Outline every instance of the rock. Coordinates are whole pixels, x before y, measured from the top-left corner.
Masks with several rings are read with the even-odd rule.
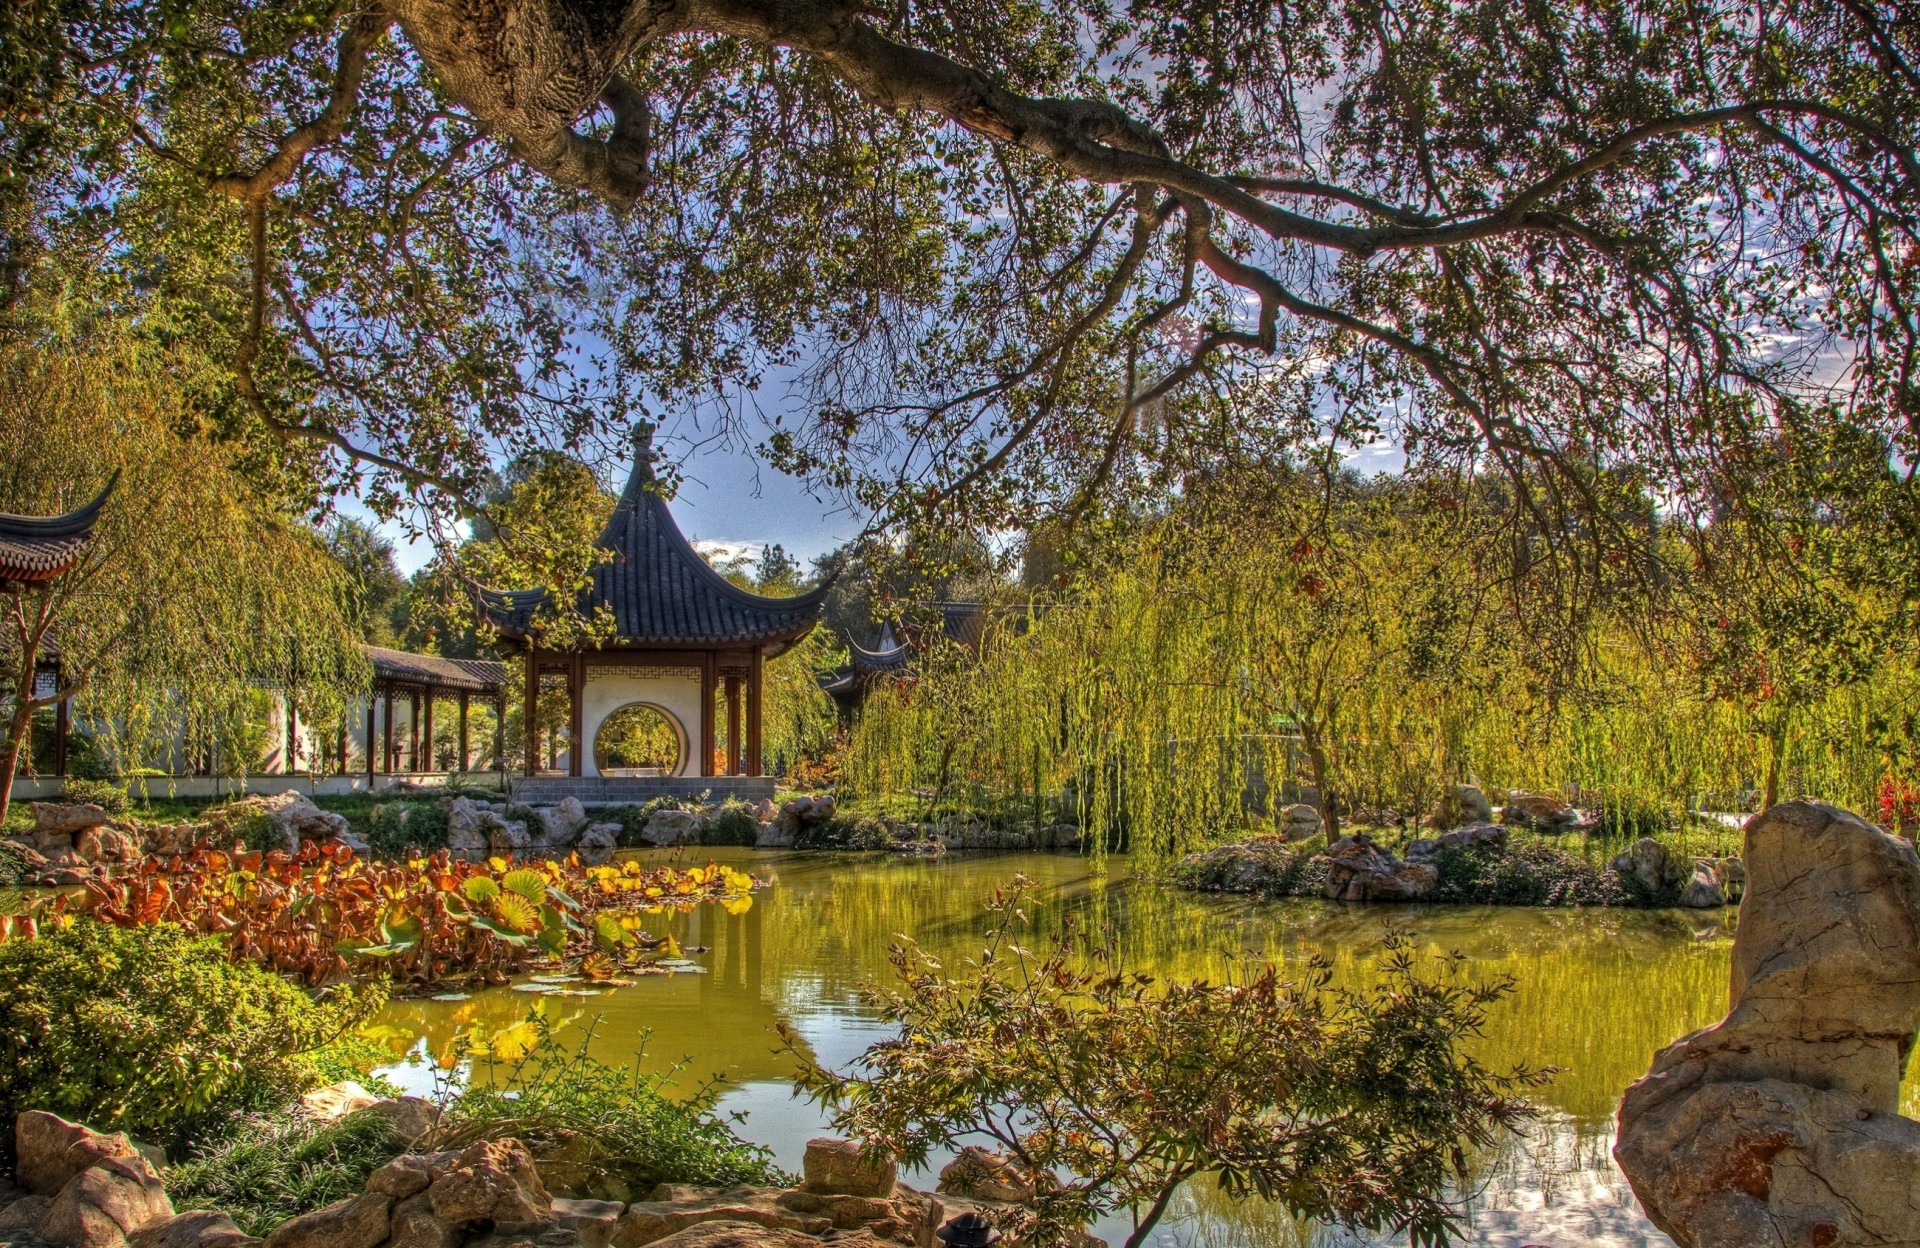
[[[699,839],[702,823],[699,813],[692,811],[663,809],[654,812],[641,832],[641,838],[653,846],[669,846],[695,843]]]
[[[569,796],[555,806],[534,808],[530,827],[536,844],[543,848],[555,849],[572,847],[589,821],[585,808],[577,798]]]
[[[777,818],[779,811],[778,805],[770,798],[762,798],[753,808],[756,822],[763,825],[771,823]]]
[[[821,1136],[807,1142],[803,1160],[804,1189],[815,1193],[863,1196],[885,1196],[892,1193],[897,1176],[897,1166],[893,1157],[885,1153],[866,1150],[858,1142]]]
[[[1679,862],[1671,856],[1661,843],[1649,837],[1642,837],[1609,862],[1609,867],[1616,872],[1632,876],[1650,891],[1658,893],[1678,887],[1681,881]]]
[[[127,863],[136,861],[143,855],[139,842],[125,831],[107,825],[85,829],[75,839],[74,847],[79,856],[90,863],[108,862]]]
[[[1057,823],[1043,827],[1039,831],[1035,848],[1051,848],[1057,850],[1078,850],[1082,843],[1082,830],[1078,825],[1071,823]]]
[[[266,1238],[267,1248],[373,1248],[388,1238],[389,1214],[393,1202],[385,1195],[370,1190],[357,1197],[352,1197],[286,1221]]]
[[[1281,808],[1275,815],[1276,832],[1287,842],[1295,842],[1309,839],[1321,833],[1324,825],[1319,811],[1307,803],[1295,803]]]
[[[448,831],[447,842],[449,849],[457,853],[476,854],[487,851],[488,843],[482,820],[486,807],[467,797],[456,797],[450,804],[448,812]]]
[[[417,1145],[431,1134],[439,1123],[440,1109],[432,1102],[416,1096],[403,1096],[396,1098],[379,1100],[365,1110],[387,1118],[398,1140],[409,1147]]]
[[[389,1236],[383,1248],[457,1248],[461,1238],[459,1231],[435,1216],[429,1198],[424,1191],[398,1201],[393,1205],[389,1219]]]
[[[486,1141],[475,1142],[459,1154],[452,1167],[434,1181],[428,1192],[435,1217],[454,1225],[474,1222],[519,1223],[538,1221],[550,1214],[552,1198],[541,1181],[528,1149],[517,1140]]]
[[[41,1222],[38,1233],[49,1242],[69,1248],[125,1248],[128,1237],[161,1219],[169,1219],[175,1214],[157,1173],[142,1157],[105,1157],[68,1180],[52,1201]]]
[[[941,1170],[936,1190],[940,1193],[976,1199],[1013,1203],[1028,1203],[1034,1198],[1035,1190],[1031,1177],[1015,1160],[982,1147],[970,1145],[962,1148],[957,1156]]]
[[[1277,838],[1263,837],[1223,845],[1185,857],[1175,868],[1175,879],[1180,887],[1199,891],[1269,895],[1292,890],[1306,868],[1322,860],[1309,860],[1303,855],[1285,847]]]
[[[194,1210],[151,1222],[127,1237],[128,1248],[251,1248],[264,1242],[241,1231],[227,1213],[213,1210]]]
[[[1510,835],[1506,828],[1491,823],[1478,823],[1453,829],[1434,838],[1417,839],[1409,844],[1406,851],[1406,861],[1410,863],[1430,860],[1446,849],[1469,849],[1495,851],[1504,850]]]
[[[608,862],[618,846],[618,837],[621,830],[620,823],[590,823],[582,833],[576,848],[583,861],[595,865]]]
[[[774,1229],[749,1221],[720,1220],[694,1225],[662,1239],[649,1241],[663,1248],[820,1248],[821,1240],[815,1235],[788,1229]],[[834,1241],[838,1248],[874,1248],[876,1241],[869,1236],[837,1236]]]
[[[368,1179],[366,1191],[397,1202],[406,1200],[426,1190],[435,1176],[432,1157],[409,1154],[397,1157],[373,1172]]]
[[[1560,798],[1545,794],[1514,793],[1500,811],[1501,822],[1524,827],[1541,833],[1559,833],[1568,831],[1578,826],[1581,820],[1580,813]]]
[[[553,1198],[551,1218],[557,1225],[572,1231],[584,1248],[609,1248],[625,1207],[619,1202],[585,1199]]]
[[[1486,795],[1479,787],[1469,784],[1459,784],[1453,786],[1443,797],[1433,817],[1434,825],[1441,828],[1455,828],[1463,825],[1488,824],[1493,821],[1493,810]]]
[[[19,1196],[0,1208],[0,1241],[13,1240],[13,1236],[8,1232],[23,1231],[35,1234],[52,1203],[52,1198],[42,1195],[28,1194]]]
[[[1912,845],[1830,805],[1797,800],[1773,807],[1747,822],[1744,861],[1747,884],[1733,950],[1730,1011],[1721,1022],[1682,1038],[1656,1055],[1649,1071],[1621,1099],[1615,1156],[1651,1220],[1686,1248],[1733,1248],[1737,1245],[1908,1245],[1920,1242],[1920,1123],[1898,1116],[1900,1078],[1920,1027],[1920,859]]]
[[[88,803],[67,804],[33,801],[30,805],[36,837],[62,837],[71,838],[91,828],[102,826],[110,823],[110,817],[101,806]]]
[[[1713,861],[1703,860],[1696,863],[1692,877],[1682,890],[1681,904],[1691,908],[1719,908],[1727,905],[1727,897]]]
[[[744,1187],[698,1191],[668,1187],[654,1193],[656,1199],[632,1204],[620,1218],[612,1242],[615,1248],[635,1248],[675,1239],[688,1228],[703,1223],[752,1227],[756,1232],[779,1231],[815,1237],[833,1229],[832,1218],[790,1210],[778,1204],[779,1189]]]
[[[1358,902],[1419,900],[1438,882],[1438,869],[1425,862],[1402,863],[1363,833],[1343,837],[1327,848],[1328,872],[1322,895],[1328,899]]]
[[[27,1111],[15,1117],[16,1182],[28,1192],[49,1197],[56,1196],[71,1179],[101,1161],[114,1158],[131,1159],[140,1156],[136,1148],[124,1133],[100,1133],[45,1111]]]
[[[830,821],[837,811],[837,802],[830,793],[817,796],[800,795],[790,799],[781,806],[774,822],[793,843],[807,830]]]
[[[304,1117],[320,1122],[334,1122],[351,1114],[378,1104],[381,1099],[370,1092],[357,1081],[347,1080],[327,1085],[302,1094],[295,1103],[296,1111]]]
[[[778,822],[760,824],[755,838],[755,848],[791,848],[795,843],[796,835],[793,829]]]
[[[291,790],[261,800],[277,841],[290,851],[297,850],[304,841],[342,839],[349,837],[349,825],[345,816],[319,809],[306,795]]]
[[[482,815],[481,832],[485,839],[487,852],[511,857],[529,848],[531,842],[525,822],[508,820],[498,812],[488,811]]]

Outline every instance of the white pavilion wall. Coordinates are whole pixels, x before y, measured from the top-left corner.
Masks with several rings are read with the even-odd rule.
[[[582,776],[599,776],[592,746],[602,725],[611,714],[630,703],[645,703],[666,712],[674,721],[681,738],[680,758],[676,776],[689,777],[700,775],[697,744],[701,711],[701,668],[587,663],[582,701]]]

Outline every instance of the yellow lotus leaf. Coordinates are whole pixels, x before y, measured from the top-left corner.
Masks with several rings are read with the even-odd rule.
[[[493,1057],[501,1061],[516,1062],[522,1060],[538,1045],[540,1037],[539,1027],[529,1020],[512,1025],[495,1034],[489,1043],[488,1050]]]
[[[657,885],[647,886],[644,890],[644,895],[648,897],[659,897],[664,896],[665,890]]]
[[[753,899],[749,894],[726,898],[721,904],[727,914],[737,916],[743,914],[752,908]]]
[[[487,860],[487,864],[495,873],[503,873],[509,869],[511,865],[510,860],[497,856],[492,856]]]

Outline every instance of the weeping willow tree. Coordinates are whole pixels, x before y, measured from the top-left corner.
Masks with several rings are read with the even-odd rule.
[[[91,498],[117,473],[118,483],[78,564],[47,585],[12,588],[3,601],[8,620],[0,639],[12,694],[0,795],[1,819],[34,711],[70,698],[121,770],[132,769],[176,733],[189,753],[223,751],[242,768],[252,761],[244,747],[261,690],[282,691],[314,722],[343,713],[345,700],[367,684],[366,660],[344,612],[344,575],[316,534],[257,484],[271,475],[237,461],[229,449],[194,433],[179,396],[196,383],[193,355],[159,350],[105,328],[82,337],[16,341],[0,346],[0,509],[27,514],[60,514]],[[58,688],[36,697],[35,665],[54,646],[59,654]]]
[[[1470,780],[1501,790],[1562,791],[1604,811],[1610,827],[1634,831],[1669,825],[1702,802],[1736,810],[1785,774],[1795,790],[1864,809],[1887,770],[1912,763],[1920,674],[1901,629],[1862,624],[1902,620],[1886,593],[1833,583],[1797,589],[1799,632],[1735,627],[1727,617],[1775,619],[1782,611],[1712,566],[1676,585],[1690,549],[1643,514],[1649,574],[1618,576],[1572,615],[1530,601],[1535,581],[1514,571],[1513,527],[1495,499],[1435,509],[1410,482],[1344,483],[1334,492],[1210,487],[1136,528],[1057,600],[1032,607],[1026,630],[999,629],[978,657],[956,653],[924,663],[918,683],[876,693],[853,734],[843,777],[856,796],[932,812],[961,808],[1041,821],[1051,802],[1069,807],[1096,853],[1123,843],[1147,866],[1256,825],[1289,785],[1316,800],[1334,833],[1348,815],[1381,806],[1420,819],[1453,783]],[[1848,661],[1817,661],[1816,632]]]

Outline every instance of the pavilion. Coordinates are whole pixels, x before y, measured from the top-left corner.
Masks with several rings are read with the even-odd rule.
[[[726,792],[745,797],[772,796],[773,780],[762,775],[762,698],[764,665],[803,639],[819,623],[829,586],[787,598],[761,596],[730,583],[695,551],[673,519],[655,473],[650,426],[642,424],[634,432],[636,456],[630,477],[596,545],[608,555],[569,609],[588,619],[607,613],[614,635],[593,649],[543,646],[539,616],[553,607],[547,590],[483,591],[480,604],[507,649],[525,658],[526,706],[537,706],[542,680],[563,682],[569,715],[565,778],[539,775],[535,716],[529,714],[525,777],[515,788],[524,800],[554,800],[571,794],[586,802],[643,801],[652,796]],[[647,774],[623,774],[608,764],[601,728],[627,708],[644,708],[664,720],[677,744],[671,760]],[[725,755],[716,751],[717,704],[725,696]]]
[[[0,512],[0,593],[15,593],[50,582],[77,564],[91,539],[93,529],[120,476],[117,470],[96,498],[76,510],[55,517],[34,517]],[[57,640],[44,638],[37,655],[33,695],[37,698],[57,696],[61,677]],[[54,743],[54,774],[65,776],[68,739],[71,731],[70,698],[57,702]]]

